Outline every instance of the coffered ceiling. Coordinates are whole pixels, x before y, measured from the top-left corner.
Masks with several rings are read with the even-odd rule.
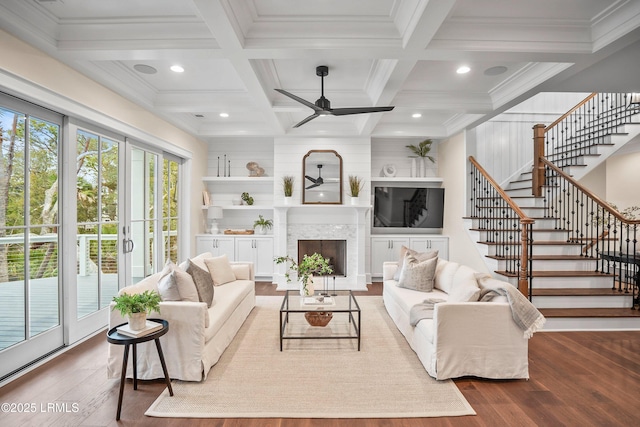
[[[0,0],[0,27],[182,128],[202,138],[243,135],[355,136],[445,138],[542,90],[599,91],[598,85],[607,82],[607,90],[640,91],[637,72],[620,77],[611,74],[611,62],[605,73],[596,70],[613,57],[626,58],[624,49],[637,49],[640,32],[640,0],[168,0]],[[315,71],[317,65],[328,65],[330,74],[324,79],[325,94],[333,108],[395,105],[393,112],[318,118],[294,130],[293,125],[312,113],[310,109],[273,90],[281,88],[313,103],[320,96],[321,82]],[[455,73],[462,64],[471,68],[467,74]],[[177,74],[169,68],[179,64],[185,71]],[[640,57],[632,60],[638,70]]]

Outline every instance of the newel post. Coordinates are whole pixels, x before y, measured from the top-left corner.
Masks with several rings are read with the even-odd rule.
[[[541,124],[536,124],[533,128],[533,134],[534,132],[533,140],[534,144],[533,157],[532,186],[532,195],[539,198],[542,194],[542,187],[545,182],[545,169],[544,165],[541,161],[541,159],[544,155],[545,129],[545,125]]]

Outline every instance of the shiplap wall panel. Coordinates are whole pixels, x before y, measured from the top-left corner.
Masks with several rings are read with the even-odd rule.
[[[397,172],[396,177],[411,177],[411,158],[412,152],[405,146],[410,145],[417,145],[424,139],[404,139],[382,138],[372,138],[371,172],[373,177],[377,177],[384,176],[382,172],[384,166],[388,164],[394,165]],[[438,177],[438,166],[437,162],[438,150],[438,144],[435,140],[432,145],[429,154],[437,161],[434,163],[425,159],[426,173],[427,177]]]

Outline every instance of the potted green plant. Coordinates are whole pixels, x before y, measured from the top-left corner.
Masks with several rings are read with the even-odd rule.
[[[241,196],[242,201],[246,203],[248,205],[253,205],[254,201],[253,197],[250,196],[248,192],[243,192]]]
[[[270,230],[273,226],[273,221],[270,219],[266,219],[261,215],[259,215],[259,218],[255,221],[254,222],[254,230],[259,234],[266,234],[267,230]]]
[[[322,275],[327,274],[331,274],[333,271],[329,263],[329,259],[323,257],[320,253],[315,253],[311,255],[305,254],[301,262],[297,263],[294,259],[289,256],[283,256],[275,257],[273,261],[277,264],[290,264],[285,274],[288,283],[291,281],[290,274],[291,271],[295,271],[300,282],[300,294],[303,296],[313,295],[314,291],[313,286],[313,274],[318,274]]]
[[[363,179],[355,175],[349,175],[348,180],[351,199],[351,205],[358,205],[359,192],[360,193],[364,186]]]
[[[284,196],[285,197],[284,202],[285,204],[289,204],[291,198],[293,193],[294,177],[289,175],[285,176],[283,176],[282,181]]]
[[[123,317],[127,317],[132,330],[139,330],[144,329],[146,322],[146,316],[152,312],[160,312],[160,305],[161,299],[160,294],[156,291],[147,290],[141,293],[133,294],[122,293],[124,294],[113,297],[114,305],[112,310],[118,310]]]
[[[407,149],[408,147],[415,156],[411,156],[412,158],[412,175],[414,174],[420,177],[424,177],[426,174],[426,166],[424,160],[425,158],[429,159],[432,163],[436,163],[434,157],[429,155],[433,141],[430,139],[425,139],[417,145],[411,144],[406,146]],[[418,171],[415,171],[416,167],[414,166],[416,157],[419,160]]]

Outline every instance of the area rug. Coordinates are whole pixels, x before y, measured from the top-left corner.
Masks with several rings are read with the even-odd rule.
[[[373,418],[433,417],[475,415],[475,412],[452,381],[437,381],[428,375],[416,356],[389,317],[379,296],[357,296],[362,312],[361,352],[357,350],[357,340],[287,340],[281,353],[279,342],[279,308],[283,297],[258,296],[256,306],[220,360],[210,371],[206,380],[201,383],[173,381],[174,396],[170,397],[166,388],[144,415],[157,417],[214,418]],[[345,313],[336,313],[327,327],[310,327],[302,314],[292,314],[289,332],[310,335],[343,332],[349,327]]]

